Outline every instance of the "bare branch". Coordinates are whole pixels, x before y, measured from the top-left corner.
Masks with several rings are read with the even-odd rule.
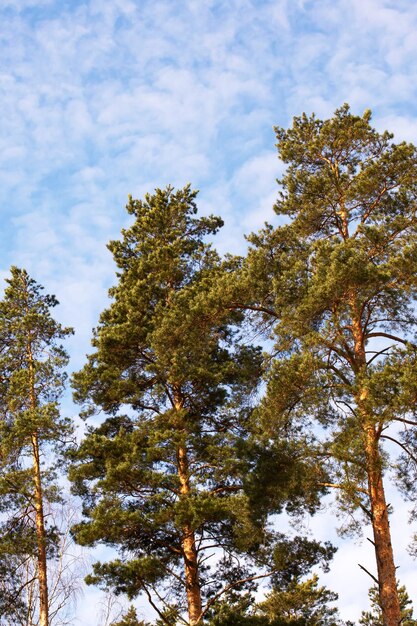
[[[152,598],[151,594],[147,588],[142,582],[141,586],[146,595],[147,595],[149,603],[156,612],[160,618],[167,626],[171,626],[171,623],[168,621],[159,608],[155,603]]]
[[[381,332],[373,332],[366,335],[366,339],[367,339],[375,337],[382,337],[393,340],[393,341],[401,343],[405,345],[413,345],[411,346],[417,347],[411,342],[395,335],[389,333]]]
[[[392,346],[388,346],[382,350],[378,351],[375,352],[373,357],[368,360],[367,363],[368,366],[379,356],[392,349]],[[368,351],[367,354],[368,354],[372,353]]]
[[[259,305],[255,306],[256,305],[251,305],[239,303],[236,303],[232,305],[227,308],[234,309],[250,310],[251,311],[265,313],[275,318],[279,318],[277,312],[270,308]]]
[[[366,569],[365,567],[358,563],[358,566],[373,579],[375,583],[379,586],[379,582],[377,578]]]
[[[392,419],[394,420],[392,421],[398,421],[403,423],[406,424],[417,426],[417,421],[407,420],[409,419],[396,417]]]
[[[406,446],[396,439],[390,436],[386,435],[381,435],[381,438],[389,440],[395,443],[401,447],[409,456],[414,462],[417,467],[417,459],[409,450]]]

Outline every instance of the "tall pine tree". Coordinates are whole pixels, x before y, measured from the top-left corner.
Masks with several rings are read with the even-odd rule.
[[[263,542],[263,529],[254,520],[242,491],[244,467],[238,453],[250,407],[250,394],[256,389],[260,365],[259,350],[236,345],[234,323],[239,323],[239,316],[233,314],[228,321],[205,305],[205,298],[220,264],[217,255],[203,239],[218,230],[222,223],[217,217],[196,217],[195,193],[188,187],[178,192],[169,187],[146,197],[144,201],[130,199],[127,209],[135,220],[132,226],[122,232],[124,238],[109,245],[119,269],[119,283],[110,292],[112,303],[102,314],[93,342],[95,351],[82,371],[75,376],[76,399],[89,405],[92,411],[103,409],[109,416],[103,424],[91,430],[77,451],[71,477],[79,494],[85,498],[85,521],[75,528],[77,541],[88,545],[100,541],[121,549],[122,559],[96,566],[93,581],[103,581],[132,597],[144,591],[164,622],[171,623],[184,609],[182,598],[184,591],[190,624],[197,624],[204,612],[204,600],[219,590],[219,577],[210,572],[208,554],[220,550],[220,568],[232,553]],[[251,576],[242,568],[242,578]]]
[[[389,133],[380,134],[371,127],[369,110],[361,117],[353,116],[346,104],[327,121],[304,115],[294,119],[291,129],[276,128],[279,156],[287,166],[275,210],[287,223],[277,228],[269,226],[250,238],[252,245],[245,268],[239,273],[239,288],[235,292],[234,306],[253,311],[269,328],[273,323],[277,357],[269,375],[268,391],[259,414],[266,430],[296,432],[310,424],[326,427],[321,457],[332,462],[334,477],[328,484],[336,487],[342,507],[361,509],[372,527],[380,598],[384,626],[397,626],[401,619],[389,522],[389,508],[385,499],[384,476],[388,461],[386,440],[397,440],[406,457],[415,440],[408,434],[409,448],[395,435],[397,427],[417,425],[408,411],[415,411],[416,385],[415,311],[417,246],[416,175],[417,156],[415,147],[406,143],[394,144]]]
[[[273,564],[264,547],[270,538],[265,526],[268,507],[259,496],[257,508],[252,507],[252,495],[259,490],[259,477],[267,472],[266,463],[259,467],[260,450],[249,453],[249,419],[260,374],[260,351],[238,341],[241,314],[212,305],[212,289],[223,269],[217,254],[204,240],[223,224],[218,217],[196,217],[196,193],[187,188],[176,191],[169,187],[141,200],[130,199],[127,210],[135,218],[132,226],[122,232],[122,240],[109,243],[118,268],[118,283],[110,292],[112,303],[102,314],[93,341],[94,351],[83,370],[74,377],[77,401],[85,403],[86,414],[102,409],[109,417],[90,431],[75,454],[71,476],[76,490],[85,500],[85,521],[75,528],[76,539],[87,546],[99,542],[118,548],[122,558],[103,564],[97,564],[90,582],[100,582],[132,597],[143,592],[158,612],[163,623],[175,624],[186,609],[191,626],[201,621],[215,601],[227,590],[241,588],[268,573]],[[282,445],[278,454],[282,468],[277,510],[291,493],[301,502],[300,476],[290,472],[295,463],[290,449]]]
[[[48,608],[47,558],[54,545],[54,529],[47,529],[45,518],[45,503],[58,499],[53,471],[42,464],[42,449],[60,445],[70,430],[70,426],[66,420],[60,418],[58,402],[65,380],[64,368],[67,363],[67,355],[59,342],[73,331],[63,327],[52,318],[50,310],[58,304],[55,297],[41,293],[43,288],[30,278],[25,270],[12,267],[4,298],[0,303],[0,503],[4,516],[0,545],[2,557],[12,559],[17,572],[22,561],[31,556],[36,556],[39,590],[39,626],[48,626]],[[20,592],[25,591],[22,584]]]

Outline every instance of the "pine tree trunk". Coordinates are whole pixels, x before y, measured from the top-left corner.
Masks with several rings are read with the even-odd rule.
[[[378,437],[373,424],[368,424],[365,429],[365,442],[369,493],[370,499],[372,524],[379,585],[379,594],[384,626],[399,626],[401,622],[401,614],[396,577],[396,571],[392,546],[387,503],[386,505],[381,464],[381,457],[378,445]]]
[[[36,525],[37,548],[38,556],[38,575],[39,587],[40,609],[40,619],[39,626],[48,626],[49,621],[48,612],[49,607],[47,579],[46,539],[45,531],[41,477],[40,466],[39,443],[37,435],[33,433],[32,438],[33,466],[35,491],[34,496],[35,503]]]
[[[368,392],[364,386],[359,392],[356,399],[358,412],[361,418],[361,424],[363,435],[365,453],[371,516],[379,586],[379,596],[384,626],[399,626],[401,622],[401,614],[396,577],[396,573],[389,521],[388,510],[385,498],[382,469],[382,460],[379,448],[379,435],[373,416],[368,414],[366,403]],[[352,320],[352,329],[354,340],[354,352],[355,356],[354,369],[358,380],[366,370],[366,362],[365,343],[361,319],[355,297],[351,296],[351,305],[353,313]]]
[[[38,574],[39,590],[39,626],[49,626],[49,605],[47,577],[46,538],[43,505],[43,498],[40,461],[39,440],[37,432],[34,432],[31,437],[34,483],[35,521],[37,545]],[[32,350],[30,340],[29,342],[27,352],[29,368],[30,402],[31,412],[35,412],[37,408],[37,403],[35,387],[35,379]]]
[[[182,544],[184,563],[186,586],[189,620],[190,626],[194,626],[199,620],[202,610],[201,591],[199,582],[198,561],[198,556],[195,541],[195,536],[190,524],[184,524],[182,531]],[[188,474],[188,462],[185,448],[180,447],[178,451],[178,461],[180,484],[180,494],[187,495],[190,489]]]
[[[186,586],[189,621],[190,626],[193,626],[198,623],[202,612],[202,606],[201,591],[199,579],[198,555],[195,542],[195,534],[190,524],[184,524],[182,531],[182,545]],[[182,497],[187,496],[190,492],[189,469],[187,453],[185,446],[179,446],[177,454],[178,473],[180,484],[180,493]],[[181,410],[182,404],[180,400],[176,400],[175,407],[177,410]]]

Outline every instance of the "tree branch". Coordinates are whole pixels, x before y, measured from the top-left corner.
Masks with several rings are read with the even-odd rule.
[[[319,482],[318,485],[326,487],[334,488],[348,491],[348,487],[345,486],[340,484],[331,483]],[[365,489],[359,487],[355,487],[355,491],[357,491],[369,496],[369,492]]]
[[[395,443],[401,447],[409,456],[414,462],[417,467],[417,458],[410,452],[406,446],[396,439],[390,436],[386,435],[381,435],[381,438],[389,440]]]
[[[367,366],[369,366],[377,357],[390,350],[391,350],[392,346],[388,346],[382,350],[375,352],[373,357],[368,360],[370,361],[367,361]],[[367,352],[368,355],[371,352]]]
[[[171,622],[168,621],[163,614],[159,608],[155,603],[152,598],[151,594],[144,583],[143,584],[143,581],[141,586],[148,598],[149,603],[156,612],[160,618],[167,626],[171,626]]]
[[[379,588],[379,583],[378,579],[365,568],[365,567],[358,563],[358,566],[366,573],[371,577],[378,586]]]
[[[228,308],[233,309],[239,309],[248,310],[256,312],[261,312],[271,316],[275,318],[279,318],[277,312],[264,306],[258,305],[259,306],[237,303],[228,307]]]
[[[241,584],[255,580],[268,577],[272,575],[275,570],[272,571],[265,574],[261,574],[252,576],[242,579],[230,584],[225,587],[212,598],[210,600],[206,605],[204,609],[201,613],[196,623],[197,624],[201,623],[201,620],[211,606],[216,602],[219,597],[231,589]]]
[[[401,343],[405,345],[412,345],[413,347],[417,347],[413,343],[409,341],[392,334],[383,332],[373,332],[366,335],[366,339],[367,339],[375,337],[383,337]]]
[[[407,420],[409,419],[396,417],[392,419],[394,420],[392,421],[398,421],[407,424],[417,426],[417,421]]]

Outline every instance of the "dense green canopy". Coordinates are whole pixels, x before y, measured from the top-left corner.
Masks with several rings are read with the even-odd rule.
[[[417,245],[417,155],[415,147],[407,143],[394,144],[389,133],[380,134],[371,127],[369,110],[361,117],[353,116],[346,104],[329,120],[322,121],[313,116],[295,118],[289,130],[277,128],[278,152],[288,169],[281,180],[276,212],[290,221],[275,229],[270,226],[249,238],[252,247],[240,273],[235,293],[235,306],[255,312],[262,324],[273,324],[275,357],[268,376],[268,388],[259,411],[264,428],[271,432],[308,430],[311,426],[322,441],[321,452],[316,458],[327,463],[341,506],[350,512],[359,508],[373,527],[378,572],[385,625],[400,619],[383,478],[389,461],[384,441],[399,441],[408,469],[413,458],[414,430],[397,435],[399,425],[416,425],[411,416],[416,412],[416,374],[415,313]]]

